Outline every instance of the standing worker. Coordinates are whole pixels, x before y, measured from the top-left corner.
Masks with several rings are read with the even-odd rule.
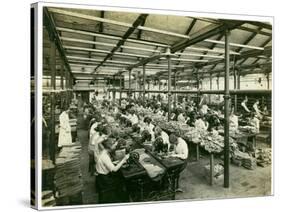
[[[69,108],[67,108],[60,114],[59,118],[60,124],[59,132],[58,147],[62,147],[62,146],[71,144],[72,143],[71,128],[69,121]]]

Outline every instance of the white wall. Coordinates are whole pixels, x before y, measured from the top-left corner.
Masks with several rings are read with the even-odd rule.
[[[253,89],[262,89],[260,90],[267,89],[268,87],[267,82],[266,75],[262,74],[249,74],[251,75],[241,76],[240,79],[240,89],[250,90]],[[203,90],[209,90],[210,88],[210,80],[209,78],[205,78],[202,82],[202,84],[200,88]],[[217,77],[213,77],[212,80],[212,89],[214,90],[218,89],[217,84]],[[219,80],[219,89],[222,90],[224,89],[224,77],[220,77]],[[234,80],[233,76],[230,76],[229,83],[229,87],[230,89],[234,89]],[[270,79],[269,83],[269,89],[271,89],[271,83],[272,85],[271,78],[271,74],[270,72],[269,79]],[[261,78],[261,83],[258,82],[259,78]]]

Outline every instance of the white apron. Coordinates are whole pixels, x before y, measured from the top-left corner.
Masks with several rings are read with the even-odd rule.
[[[69,117],[67,113],[64,111],[60,116],[59,118],[60,124],[59,132],[58,147],[62,147],[62,146],[71,144],[72,143],[71,128],[69,121]]]

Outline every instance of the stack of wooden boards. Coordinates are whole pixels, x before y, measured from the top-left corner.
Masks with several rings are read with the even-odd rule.
[[[250,157],[248,158],[246,158],[242,160],[242,166],[247,169],[253,170],[256,169],[257,165],[257,161],[256,158]]]
[[[238,151],[240,150],[235,150],[232,155],[232,163],[233,163],[239,166],[243,166],[245,168],[252,170],[256,168],[257,164],[257,160],[249,154],[244,152]]]
[[[47,207],[51,207],[56,206],[56,201],[52,190],[45,190],[47,191],[42,191],[42,206]]]
[[[81,193],[83,185],[82,180],[82,175],[80,162],[81,152],[81,145],[77,143],[73,143],[73,144],[67,146],[63,146],[63,147],[58,156],[56,160],[56,164],[55,185],[58,196],[56,197],[61,198],[68,199],[64,197],[71,197],[79,193]]]
[[[260,167],[265,167],[271,164],[271,150],[270,148],[267,148],[263,149],[257,149],[255,153],[256,155],[257,161],[257,165],[262,166]]]

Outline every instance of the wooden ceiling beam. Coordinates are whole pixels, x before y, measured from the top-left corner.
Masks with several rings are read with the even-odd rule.
[[[43,10],[43,15],[44,25],[45,25],[48,32],[50,38],[54,40],[57,48],[65,65],[71,76],[73,77],[72,72],[71,74],[71,69],[68,63],[64,49],[62,45],[62,43],[59,37],[58,31],[56,30],[56,26],[53,18],[49,12],[47,7],[44,7]]]
[[[245,22],[239,21],[235,21],[231,20],[233,21],[224,21],[224,24],[216,25],[218,24],[211,24],[199,31],[191,35],[190,39],[186,40],[186,39],[179,42],[175,44],[171,47],[171,52],[176,52],[186,48],[186,47],[191,46],[197,43],[205,40],[211,37],[221,33],[225,31],[227,29],[231,30],[243,24]],[[214,41],[212,40],[208,40],[212,42]],[[216,43],[218,42],[216,41],[215,41]]]
[[[129,24],[129,23],[112,20],[84,14],[63,10],[62,9],[50,8],[50,10],[51,12],[69,16],[79,18],[84,19],[101,22],[105,22],[104,23],[116,25],[124,27],[131,28],[133,27],[133,24]],[[189,38],[188,36],[177,33],[172,32],[148,27],[138,25],[136,28],[142,30],[163,34],[178,37],[185,38]]]

